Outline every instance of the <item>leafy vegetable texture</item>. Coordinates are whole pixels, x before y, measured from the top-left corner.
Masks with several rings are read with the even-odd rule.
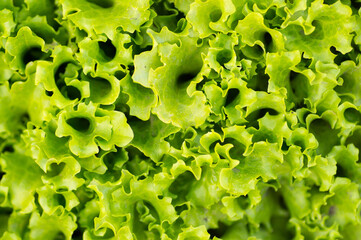
[[[361,0],[0,0],[0,240],[7,240],[240,240],[361,240]]]

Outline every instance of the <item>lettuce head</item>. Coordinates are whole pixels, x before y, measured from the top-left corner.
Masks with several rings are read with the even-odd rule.
[[[361,0],[0,0],[0,240],[7,240],[256,240],[360,240],[361,233]]]

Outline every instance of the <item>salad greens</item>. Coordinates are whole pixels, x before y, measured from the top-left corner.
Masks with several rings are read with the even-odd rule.
[[[0,0],[0,240],[116,239],[123,240],[217,240],[334,240],[338,239],[359,240],[361,232],[361,0]]]

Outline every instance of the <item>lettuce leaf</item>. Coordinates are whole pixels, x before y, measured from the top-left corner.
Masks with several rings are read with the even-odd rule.
[[[138,240],[228,240],[239,239],[256,240],[359,239],[361,232],[361,90],[360,85],[361,65],[361,0],[132,0],[1,0],[0,5],[0,240],[60,239],[113,240],[117,239]]]

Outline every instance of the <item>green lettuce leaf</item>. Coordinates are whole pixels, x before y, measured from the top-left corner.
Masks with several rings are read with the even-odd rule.
[[[121,0],[1,0],[0,5],[0,240],[60,239],[113,240],[208,240],[290,240],[360,239],[361,231],[361,139],[361,91],[360,86],[361,66],[361,0]]]

